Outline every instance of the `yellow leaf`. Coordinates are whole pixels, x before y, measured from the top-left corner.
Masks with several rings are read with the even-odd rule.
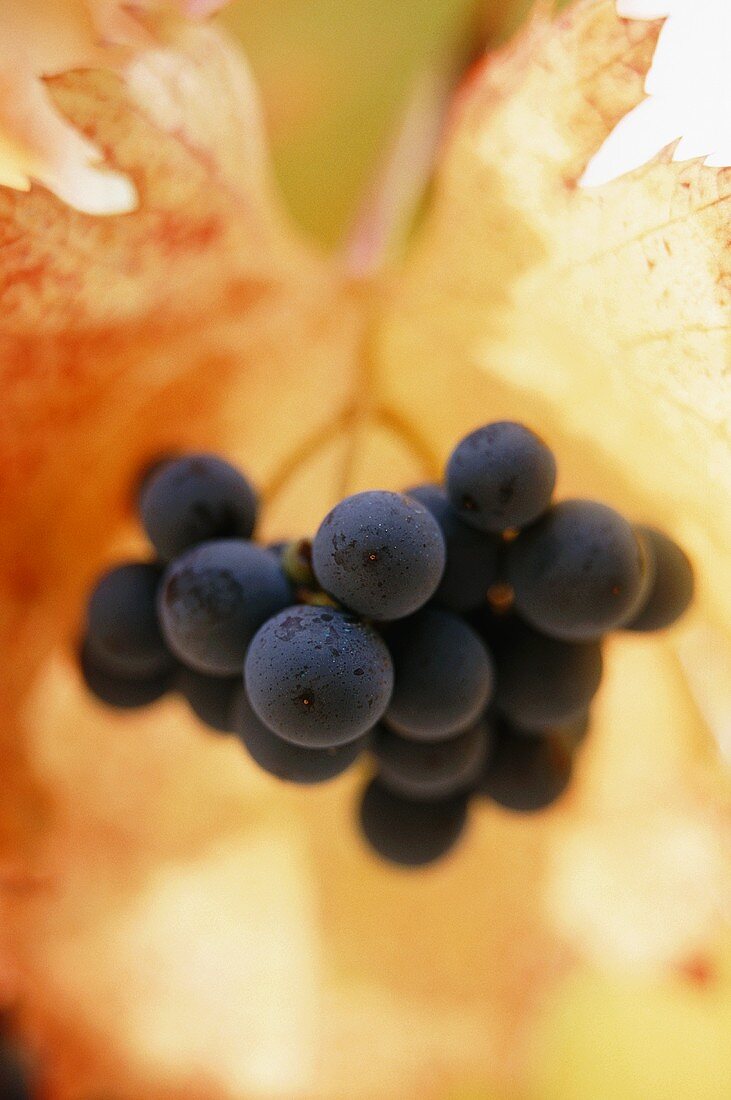
[[[729,997],[729,942],[719,948],[719,973],[714,975],[711,989],[703,989],[677,977],[646,986],[631,979],[618,980],[583,971],[562,985],[546,1007],[533,1052],[535,1065],[529,1097],[538,1100],[642,1100],[725,1100],[731,1073],[731,1001]]]
[[[490,416],[519,415],[546,433],[561,455],[562,494],[597,493],[641,518],[672,528],[695,557],[707,610],[725,626],[731,621],[728,548],[731,543],[731,460],[729,456],[731,268],[728,228],[731,205],[731,171],[657,161],[601,189],[582,191],[576,185],[587,163],[612,128],[640,98],[660,25],[617,20],[611,1],[579,3],[552,26],[539,19],[528,35],[497,59],[489,59],[462,95],[436,184],[434,210],[414,256],[393,291],[381,339],[380,392],[445,453],[457,432]]]

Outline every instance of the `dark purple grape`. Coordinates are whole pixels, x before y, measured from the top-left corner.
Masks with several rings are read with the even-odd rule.
[[[572,753],[583,744],[590,730],[590,715],[588,711],[568,722],[559,724],[543,729],[528,729],[510,725],[510,732],[518,736],[535,739],[548,739],[567,752]]]
[[[590,731],[591,725],[590,715],[587,713],[576,718],[572,721],[555,727],[551,732],[551,736],[555,739],[556,743],[570,753],[575,752],[585,741]]]
[[[565,792],[571,777],[571,754],[559,739],[544,737],[539,738],[522,735],[501,724],[497,731],[493,749],[478,787],[478,792],[506,809],[523,813],[540,811],[553,804]]]
[[[455,845],[463,833],[467,818],[468,799],[464,794],[437,801],[418,801],[401,797],[384,786],[378,779],[373,779],[365,789],[359,808],[359,820],[362,834],[375,853],[387,862],[406,867],[418,867],[433,863],[447,854]]]
[[[166,561],[172,560],[190,547],[206,541],[227,538],[247,539],[251,537],[256,522],[257,498],[254,489],[238,470],[218,457],[208,454],[192,454],[164,462],[153,468],[143,483],[139,505],[143,525],[159,556]]]
[[[507,577],[514,591],[516,611],[530,624],[546,634],[569,641],[593,640],[626,622],[636,606],[644,585],[647,566],[642,548],[629,523],[614,510],[599,503],[571,499],[554,506],[549,513],[509,544],[506,555]]]
[[[318,530],[313,543],[313,569],[321,587],[343,605],[376,621],[402,618],[414,612],[431,598],[439,585],[445,565],[445,545],[439,526],[429,510],[416,501],[398,493],[375,491],[359,493],[343,500],[328,514]]]
[[[284,553],[290,545],[290,540],[280,540],[266,544],[266,549],[275,555],[280,561]]]
[[[142,678],[124,678],[109,673],[99,665],[88,644],[83,642],[79,658],[81,671],[87,689],[98,701],[114,709],[127,710],[145,707],[159,700],[172,688],[174,680],[174,672],[172,668],[165,672],[152,677]]]
[[[641,632],[656,631],[670,626],[680,618],[692,602],[694,591],[694,576],[692,564],[680,546],[662,532],[654,528],[639,525],[634,529],[647,548],[652,573],[645,597],[631,620],[625,625],[625,629]]]
[[[552,452],[536,434],[523,425],[508,421],[490,423],[474,431],[459,442],[448,460],[446,475],[448,497],[459,516],[468,524],[483,531],[498,532],[511,528],[522,527],[536,520],[549,506],[556,479],[556,463]]]
[[[162,572],[158,564],[134,562],[120,565],[109,570],[98,581],[88,601],[86,642],[89,652],[94,658],[95,664],[112,676],[133,679],[144,678],[148,679],[161,675],[173,667],[174,661],[165,643],[157,619],[156,600]]]
[[[491,728],[484,718],[469,730],[446,741],[422,743],[407,739],[380,726],[374,735],[373,750],[378,763],[378,775],[382,784],[402,797],[429,801],[453,796],[474,786],[484,768],[491,745]]]
[[[164,466],[181,457],[178,453],[171,451],[165,451],[149,456],[147,461],[138,471],[133,483],[131,497],[133,505],[139,512],[141,494],[147,484]]]
[[[262,623],[292,602],[291,588],[275,556],[265,549],[242,540],[228,539],[205,543],[189,550],[170,564],[165,572],[159,594],[159,612],[161,625],[168,644],[181,661],[196,671],[215,676],[240,675],[249,642]]]
[[[232,716],[232,708],[235,697],[241,685],[241,675],[230,677],[220,677],[203,674],[181,665],[176,678],[176,689],[186,700],[196,717],[206,726],[215,731],[225,733],[234,731]]]
[[[603,663],[600,643],[596,642],[567,642],[546,636],[523,624],[514,622],[496,649],[496,680],[495,705],[512,725],[533,731],[544,730],[570,722],[585,713],[601,682]]]
[[[23,1063],[20,1052],[13,1047],[7,1039],[2,1039],[0,1043],[0,1099],[5,1100],[32,1100],[33,1096],[37,1096],[28,1069]]]
[[[439,524],[446,546],[446,566],[440,583],[433,597],[436,602],[456,612],[467,612],[485,602],[488,589],[497,582],[499,552],[503,544],[498,536],[479,531],[465,523],[458,517],[442,488],[436,485],[426,484],[409,489],[407,495],[427,508]]]
[[[480,718],[490,698],[493,685],[493,667],[491,657],[479,636],[464,620],[451,612],[429,606],[404,622],[396,624],[388,633],[388,643],[394,662],[395,677],[393,693],[386,715],[387,724],[395,731],[419,741],[436,741],[445,739],[469,728]]]
[[[269,774],[281,780],[298,784],[315,784],[330,780],[341,774],[355,762],[370,742],[370,733],[365,734],[343,745],[327,748],[306,748],[285,740],[267,728],[258,718],[247,699],[244,687],[240,685],[236,695],[233,711],[234,729],[257,765]]]
[[[367,732],[379,721],[390,699],[393,685],[393,667],[388,649],[377,631],[348,613],[325,607],[296,605],[281,612],[264,624],[253,639],[246,658],[245,679],[250,702],[256,714],[267,727],[285,739],[308,748],[330,748],[349,742]]]
[[[512,611],[501,613],[495,611],[487,602],[485,605],[465,615],[467,621],[479,635],[491,653],[496,656],[499,650],[517,618]]]

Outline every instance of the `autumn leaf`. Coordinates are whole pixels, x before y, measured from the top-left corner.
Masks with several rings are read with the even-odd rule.
[[[519,406],[526,421],[543,425],[561,453],[563,437],[571,440],[562,491],[602,490],[603,496],[676,531],[697,558],[707,601],[720,624],[731,620],[726,551],[731,539],[731,465],[728,460],[731,263],[726,229],[731,198],[731,172],[705,169],[697,163],[669,165],[665,156],[602,189],[581,191],[576,186],[590,157],[639,98],[660,25],[618,21],[609,2],[580,4],[550,28],[540,20],[500,61],[488,60],[463,93],[440,171],[433,214],[395,294],[396,304],[384,321],[379,382],[388,399],[445,450],[464,424],[477,422],[485,408],[500,416]],[[581,56],[580,77],[566,59]],[[413,376],[403,362],[418,364],[419,386]]]
[[[640,98],[660,25],[620,21],[608,0],[590,0],[552,22],[540,14],[513,45],[478,66],[452,108],[429,212],[402,270],[357,281],[299,241],[272,194],[255,96],[247,72],[219,32],[164,19],[120,71],[60,69],[41,89],[54,115],[104,154],[106,170],[134,184],[138,207],[127,215],[98,218],[74,210],[43,187],[0,192],[3,410],[0,425],[0,502],[9,521],[0,532],[0,682],[6,789],[0,824],[6,881],[2,980],[7,1002],[19,1004],[24,1032],[46,1057],[52,1097],[89,1096],[114,1086],[120,1096],[439,1096],[471,1077],[510,1092],[526,1081],[526,1053],[537,1011],[578,959],[664,971],[712,942],[728,881],[723,792],[695,695],[698,637],[728,638],[729,467],[726,432],[729,300],[729,172],[660,159],[596,192],[576,186],[590,158]],[[143,548],[133,517],[134,487],[144,464],[169,448],[216,447],[251,472],[265,493],[264,537],[310,531],[338,495],[367,486],[397,487],[433,475],[460,431],[504,414],[537,425],[560,454],[563,493],[592,493],[673,531],[694,556],[701,581],[696,618],[667,642],[634,638],[613,643],[594,734],[570,796],[551,818],[523,822],[483,809],[454,860],[424,876],[404,877],[371,862],[357,840],[351,809],[362,776],[347,776],[323,792],[290,792],[255,774],[231,740],[205,738],[173,698],[134,718],[111,716],[85,694],[73,659],[88,587],[103,562]],[[636,836],[665,844],[658,876],[648,881],[640,859],[616,859],[617,843]],[[607,927],[607,889],[627,898]],[[667,909],[665,936],[656,941],[658,898]],[[689,843],[697,857],[692,874],[680,856]],[[435,1089],[423,1091],[427,1061]]]
[[[728,553],[731,537],[728,367],[731,349],[730,171],[671,161],[672,149],[641,169],[598,190],[577,187],[590,158],[639,100],[661,25],[617,20],[611,3],[582,3],[550,25],[539,17],[524,37],[498,58],[488,58],[461,94],[443,152],[431,215],[403,272],[395,278],[380,334],[378,392],[445,455],[454,437],[487,417],[519,416],[541,427],[562,457],[560,492],[566,495],[600,495],[628,511],[676,531],[698,564],[701,594],[694,624],[655,650],[626,640],[613,645],[595,730],[573,811],[552,844],[549,904],[558,925],[595,964],[643,967],[707,943],[719,921],[729,889],[728,830],[700,779],[699,756],[704,742],[696,708],[708,701],[710,649],[726,654],[715,666],[715,693],[726,701],[713,712],[719,738],[728,723],[729,622]],[[647,879],[648,858],[656,868],[651,883]],[[683,897],[682,907],[660,900]]]
[[[123,212],[134,208],[136,197],[131,182],[118,173],[104,172],[100,166],[103,156],[100,146],[89,140],[54,107],[40,78],[61,74],[75,68],[104,66],[124,70],[137,51],[154,44],[174,16],[204,17],[222,6],[227,0],[111,0],[56,0],[50,5],[43,0],[7,0],[3,12],[3,41],[0,47],[0,68],[4,76],[4,93],[0,116],[0,184],[28,191],[32,180],[38,180],[75,208],[91,213]]]

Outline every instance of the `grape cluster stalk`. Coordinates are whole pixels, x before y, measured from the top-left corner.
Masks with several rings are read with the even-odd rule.
[[[693,567],[680,547],[661,531],[634,523],[598,501],[554,499],[557,467],[553,452],[537,434],[520,423],[502,421],[482,426],[457,443],[446,465],[444,483],[415,486],[402,493],[369,490],[344,498],[324,517],[313,537],[264,546],[254,541],[259,499],[249,480],[222,458],[207,453],[171,457],[150,468],[139,490],[139,515],[152,549],[149,561],[116,564],[99,579],[89,597],[79,662],[87,688],[102,704],[119,709],[142,708],[175,691],[209,730],[237,737],[255,765],[280,781],[303,784],[325,783],[367,756],[371,768],[356,811],[362,837],[382,859],[401,866],[423,866],[445,855],[464,833],[471,799],[481,799],[515,813],[534,813],[554,804],[570,782],[573,760],[590,727],[590,708],[602,679],[602,638],[613,630],[654,631],[669,627],[693,599]]]

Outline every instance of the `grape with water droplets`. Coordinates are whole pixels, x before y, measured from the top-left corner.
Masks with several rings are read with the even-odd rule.
[[[418,502],[398,493],[374,491],[360,493],[345,499],[335,506],[320,525],[313,542],[312,561],[316,578],[323,589],[341,603],[362,615],[375,620],[392,620],[405,617],[424,605],[434,595],[444,571],[446,554],[444,540],[439,526],[429,510]]]
[[[249,642],[262,623],[292,601],[291,588],[275,556],[265,549],[245,541],[230,539],[204,543],[187,551],[168,566],[159,590],[159,615],[163,631],[169,646],[182,662],[199,672],[219,676],[240,675]]]
[[[484,531],[498,532],[532,523],[549,507],[556,479],[556,463],[552,452],[536,434],[523,425],[508,421],[500,421],[478,428],[459,442],[449,458],[446,471],[446,482],[449,499],[459,516],[470,525]]]
[[[435,861],[452,847],[464,829],[469,795],[480,795],[518,813],[541,810],[559,799],[570,779],[573,756],[589,729],[589,707],[602,675],[600,636],[611,629],[654,630],[675,621],[693,597],[693,576],[689,560],[672,540],[655,529],[631,525],[613,509],[587,500],[550,504],[556,476],[555,457],[538,436],[520,424],[499,421],[472,432],[455,447],[447,467],[447,489],[428,483],[403,494],[376,490],[350,496],[332,508],[314,537],[261,547],[248,542],[256,520],[256,493],[237,470],[210,454],[163,460],[147,472],[138,497],[144,524],[166,569],[154,563],[134,563],[109,571],[92,593],[80,665],[90,691],[107,704],[121,709],[147,705],[172,688],[210,729],[236,733],[254,761],[269,774],[293,783],[319,783],[340,774],[370,747],[378,773],[363,793],[359,809],[361,833],[383,859],[407,867]]]
[[[389,702],[393,686],[393,665],[386,644],[375,630],[352,615],[332,608],[297,605],[284,610],[264,624],[253,639],[245,661],[245,680],[250,702],[259,719],[280,737],[306,747],[328,748],[347,743],[371,729],[380,719]]]

